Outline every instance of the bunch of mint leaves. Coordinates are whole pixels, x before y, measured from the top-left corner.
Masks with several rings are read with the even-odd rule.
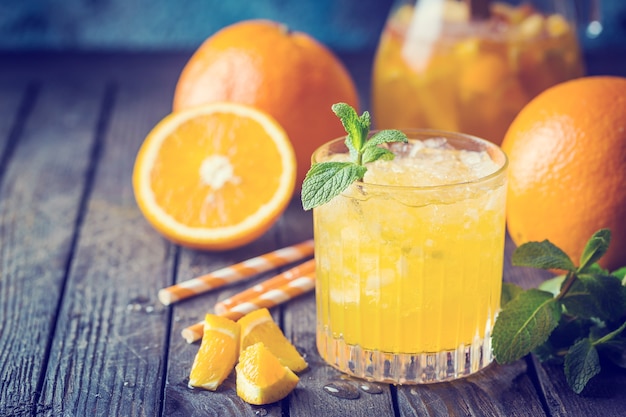
[[[337,103],[332,106],[332,111],[339,117],[347,134],[345,142],[350,154],[350,160],[345,162],[333,161],[314,163],[308,172],[302,184],[301,198],[304,210],[308,210],[328,202],[345,190],[354,182],[363,179],[367,169],[365,164],[379,160],[392,160],[395,156],[390,150],[379,146],[386,143],[395,142],[408,142],[406,135],[398,130],[382,130],[369,137],[371,122],[369,113],[366,111],[359,117],[354,108],[345,103]]]
[[[578,268],[563,251],[547,240],[522,244],[512,254],[512,265],[565,271],[565,274],[545,281],[537,288],[525,290],[511,283],[505,283],[502,292],[502,309],[496,320],[492,334],[492,344],[495,358],[498,363],[511,363],[532,352],[541,362],[563,364],[567,383],[574,392],[580,394],[591,379],[601,372],[601,357],[607,359],[620,367],[626,368],[626,336],[623,331],[626,327],[626,267],[610,272],[600,267],[597,262],[608,250],[611,237],[610,229],[601,229],[594,234],[586,244]]]

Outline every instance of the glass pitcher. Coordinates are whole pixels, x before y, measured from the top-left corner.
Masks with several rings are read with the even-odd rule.
[[[553,85],[585,74],[577,35],[575,2],[568,0],[396,0],[381,36],[373,67],[372,102],[373,117],[377,129],[414,127],[443,129],[471,134],[500,144],[508,127],[521,108],[536,95]]]

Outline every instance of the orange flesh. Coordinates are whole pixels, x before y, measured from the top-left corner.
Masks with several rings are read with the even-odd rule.
[[[280,155],[275,147],[267,145],[268,138],[263,128],[254,120],[241,118],[231,114],[222,113],[202,116],[186,122],[179,127],[177,132],[164,142],[159,150],[157,160],[151,172],[151,185],[158,206],[170,208],[169,214],[181,223],[193,227],[222,227],[242,222],[246,217],[271,199],[274,192],[279,186],[280,173],[284,170]],[[221,184],[210,185],[202,176],[202,169],[219,170],[226,175]],[[259,140],[247,141],[245,145],[240,147],[236,139],[242,135],[258,136]],[[197,183],[186,184],[185,178],[197,176]],[[242,201],[245,201],[246,209],[242,210]],[[209,168],[202,168],[205,161]],[[210,153],[206,149],[213,149]]]

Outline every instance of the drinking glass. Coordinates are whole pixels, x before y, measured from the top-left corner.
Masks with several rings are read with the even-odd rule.
[[[405,131],[410,141],[406,144],[396,143],[388,146],[397,155],[393,161],[377,161],[369,165],[364,181],[358,181],[329,202],[313,209],[316,269],[317,345],[320,355],[332,366],[348,374],[369,380],[399,384],[425,383],[450,380],[474,373],[492,362],[490,334],[500,306],[505,232],[506,157],[496,144],[465,134],[422,129]],[[327,143],[314,153],[313,162],[347,159],[348,151],[342,138]]]

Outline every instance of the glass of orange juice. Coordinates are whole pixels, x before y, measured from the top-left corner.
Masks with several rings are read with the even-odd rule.
[[[396,143],[387,145],[396,155],[392,161],[379,161],[369,164],[363,181],[358,181],[328,203],[314,208],[314,231],[316,264],[317,344],[320,355],[334,367],[351,375],[369,380],[399,384],[425,383],[450,380],[474,373],[492,362],[490,333],[500,307],[505,231],[506,157],[497,145],[469,135],[432,130],[405,130],[410,143]],[[313,162],[348,159],[348,152],[342,138],[320,147],[313,155]]]
[[[510,123],[525,104],[549,86],[584,75],[581,53],[577,38],[574,2],[558,0],[396,0],[380,39],[373,67],[372,96],[373,116],[378,129],[410,127],[433,128],[462,132],[478,136],[500,144]]]

